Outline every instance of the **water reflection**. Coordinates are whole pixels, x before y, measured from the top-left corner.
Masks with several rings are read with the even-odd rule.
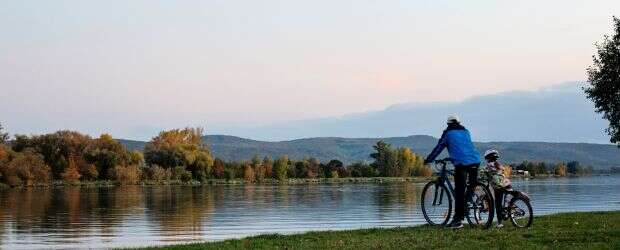
[[[48,248],[53,247],[68,248],[136,246],[207,240],[216,240],[265,233],[291,233],[312,230],[330,230],[377,227],[410,226],[424,223],[419,207],[420,192],[423,184],[403,183],[367,184],[254,185],[195,187],[143,187],[137,186],[98,188],[81,188],[77,187],[10,189],[0,191],[0,247],[5,248]],[[620,209],[620,194],[615,192],[620,186],[620,177],[593,177],[587,178],[515,181],[515,186],[531,194],[536,215],[566,211],[613,210]]]

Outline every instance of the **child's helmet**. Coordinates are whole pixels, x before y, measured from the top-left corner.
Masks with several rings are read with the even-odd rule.
[[[491,150],[487,150],[484,155],[485,159],[491,159],[495,160],[499,158],[499,153],[498,151],[494,149],[489,149]]]

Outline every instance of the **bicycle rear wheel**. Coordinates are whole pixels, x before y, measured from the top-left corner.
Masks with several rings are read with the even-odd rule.
[[[533,219],[533,211],[532,207],[528,198],[521,196],[516,196],[510,200],[507,211],[512,224],[516,227],[521,228],[525,228],[531,226]]]
[[[443,225],[447,224],[451,216],[452,210],[452,198],[449,192],[447,187],[442,182],[436,181],[432,181],[427,183],[423,189],[421,199],[421,206],[424,217],[429,225]]]
[[[471,227],[488,228],[492,225],[494,214],[494,201],[491,193],[489,189],[485,186],[481,184],[476,184],[467,190],[465,198],[466,198],[466,218]]]

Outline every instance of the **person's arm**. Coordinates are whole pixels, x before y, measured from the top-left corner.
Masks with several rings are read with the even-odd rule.
[[[426,163],[424,164],[428,164],[434,161],[436,157],[440,154],[447,145],[447,131],[444,131],[441,137],[438,142],[438,143],[433,150],[427,157],[424,162]]]

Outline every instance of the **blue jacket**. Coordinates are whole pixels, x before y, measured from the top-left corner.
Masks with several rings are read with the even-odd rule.
[[[427,162],[431,162],[447,147],[452,162],[454,166],[464,165],[481,164],[480,154],[472,143],[470,132],[465,128],[459,124],[450,124],[446,130],[445,129],[438,143],[426,160]]]

